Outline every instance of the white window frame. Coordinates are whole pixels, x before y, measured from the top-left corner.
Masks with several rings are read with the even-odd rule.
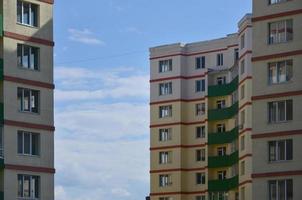
[[[160,83],[159,86],[159,96],[164,96],[173,94],[172,93],[172,82],[169,82],[165,83]]]
[[[17,90],[18,90],[17,93],[19,93],[19,89],[22,93],[22,95],[20,101],[22,102],[17,102],[22,104],[20,105],[19,106],[19,111],[21,112],[30,113],[39,114],[40,110],[40,91],[36,90],[33,90],[28,88],[24,88],[18,87]],[[26,103],[25,100],[24,96],[25,90],[29,90],[29,98],[30,96],[29,105],[29,110],[25,110],[24,108]],[[35,105],[34,101],[38,101],[37,108],[37,112],[34,112],[33,110],[33,106],[35,106]],[[37,92],[37,99],[34,99],[33,92]],[[18,99],[19,101],[19,97],[18,95]]]
[[[41,193],[41,180],[40,176],[27,175],[23,174],[18,174],[17,179],[18,180],[18,199],[24,199],[33,200],[40,199]],[[27,192],[29,192],[29,196],[25,196],[26,190],[25,192],[24,186],[25,178],[29,178],[29,186],[31,190]],[[34,181],[36,178],[38,182],[38,192],[37,190],[38,196],[35,196],[36,190],[35,192]],[[22,184],[20,185],[19,186],[20,181],[19,183],[20,179]],[[21,196],[20,193],[21,192],[22,192]],[[19,189],[20,189],[22,190],[20,191]]]
[[[159,175],[159,186],[162,187],[167,187],[172,185],[172,179],[171,175],[167,174],[163,174],[165,175]]]
[[[167,141],[172,140],[172,129],[170,128],[167,128],[163,129],[159,129],[159,141],[163,142]]]
[[[291,193],[293,195],[293,188],[294,188],[293,184],[294,184],[292,179],[282,179],[280,180],[269,180],[268,183],[268,192],[269,200],[292,200],[293,198],[293,196],[290,197],[287,197],[288,192],[289,193],[288,189],[291,189],[289,188],[289,184],[290,182],[292,187],[291,190],[292,190]],[[279,198],[280,196],[280,192],[279,190],[281,185],[284,185],[284,192],[281,193],[284,193],[284,197]],[[276,195],[274,198],[272,190],[274,190]]]
[[[199,185],[204,185],[206,182],[206,174],[204,172],[200,173],[201,172],[195,174],[196,178],[196,184]],[[200,177],[200,182],[198,182],[199,180]]]
[[[217,133],[221,133],[226,132],[226,128],[225,124],[218,124],[216,125]]]
[[[223,66],[224,64],[224,57],[223,53],[219,53],[218,55],[217,53],[217,66]]]
[[[293,76],[293,60],[284,60],[282,61],[268,63],[268,81],[269,85],[272,85],[286,83],[292,80]],[[281,72],[283,67],[284,67],[285,74],[283,75],[282,76],[280,72]],[[283,79],[280,77],[285,76]]]
[[[217,102],[216,100],[217,109],[222,109],[226,108],[226,100],[218,100]]]
[[[160,106],[159,109],[159,118],[165,118],[172,117],[172,105],[167,105],[169,106]]]
[[[195,105],[196,112],[196,116],[201,116],[205,115],[206,111],[206,107],[205,103],[199,103]]]
[[[159,152],[159,164],[167,164],[171,163],[171,158],[172,152]]]
[[[293,105],[293,100],[281,100],[283,101],[279,101],[269,102],[268,105],[268,123],[272,124],[277,123],[287,122],[293,120],[293,110],[294,112]],[[280,109],[280,104],[283,103],[284,103],[284,116],[281,116],[285,119],[284,120],[280,119],[280,114],[281,110]],[[291,103],[291,116],[288,118],[287,114],[289,105],[288,104],[290,101]],[[275,112],[273,112],[274,110],[275,107]]]
[[[222,85],[226,84],[226,77],[224,76],[220,77],[217,77],[216,82],[217,80],[217,85]]]
[[[18,144],[17,147],[18,151],[17,151],[19,155],[34,156],[40,156],[40,144],[41,146],[40,142],[41,138],[40,140],[40,134],[38,133],[29,132],[25,131],[18,131],[17,144]],[[30,139],[29,148],[30,153],[29,151],[29,153],[25,153],[25,136],[23,135],[28,134],[29,134]],[[35,154],[33,154],[33,135],[36,135],[38,140],[37,155]],[[22,152],[19,152],[19,142],[22,142]],[[19,134],[22,134],[22,141],[19,141]]]
[[[293,20],[291,19],[285,19],[287,20],[283,20],[271,22],[268,25],[269,33],[268,44],[276,44],[285,43],[293,40],[293,34],[294,36],[293,29]],[[273,31],[274,25],[276,29],[275,30],[276,33],[273,33]],[[293,33],[288,33],[289,30],[293,31],[291,32]],[[282,31],[284,28],[284,34]],[[291,23],[291,28],[290,26]]]
[[[206,133],[205,126],[199,126],[197,127],[196,128],[196,138],[205,138],[206,137]]]
[[[293,140],[291,139],[286,139],[284,140],[269,141],[268,144],[268,159],[270,163],[278,162],[282,162],[289,161],[293,160]],[[291,145],[291,151],[290,149],[291,154],[288,158],[288,145]],[[285,144],[284,145],[284,152],[282,152],[281,143]],[[284,154],[284,159],[282,159],[280,154]]]
[[[28,2],[20,0],[17,0],[17,8],[18,10],[18,4],[20,1],[21,5],[21,21],[18,21],[18,16],[17,18],[17,23],[20,24],[25,25],[31,27],[35,27],[35,28],[39,27],[39,6],[36,4],[35,4]],[[26,23],[24,20],[24,4],[28,4],[29,6],[29,23]],[[32,17],[31,12],[32,14],[32,6],[36,6],[36,18],[37,16],[36,22],[37,24],[35,25],[33,20]],[[18,11],[17,10],[17,15],[18,15]]]
[[[40,49],[37,47],[35,47],[23,44],[17,44],[17,52],[19,52],[20,50],[21,56],[20,58],[18,54],[18,67],[20,67],[24,69],[28,69],[36,71],[39,71],[40,61]],[[29,66],[25,66],[23,60],[25,55],[24,54],[25,50],[23,49],[28,48],[29,48],[28,65]],[[35,55],[31,53],[34,51],[34,50],[34,48],[37,52],[37,63],[36,63],[35,62],[35,58],[32,57],[32,55]],[[35,67],[35,63],[36,65]],[[22,49],[19,49],[20,48]]]
[[[270,5],[272,5],[276,4],[288,2],[290,0],[269,0],[268,3]]]
[[[159,63],[159,73],[163,73],[172,71],[173,62],[172,59],[169,59],[165,60],[160,60]]]
[[[202,80],[196,80],[195,83],[195,92],[197,93],[201,92],[205,92],[205,87],[206,89],[205,83],[205,79],[200,79]]]
[[[225,156],[226,154],[226,147],[218,147],[217,150],[217,156]]]
[[[196,57],[195,62],[196,62],[195,66],[196,64],[195,68],[198,69],[204,69],[205,67],[205,56],[200,56],[202,57]],[[198,64],[199,62],[199,66]]]

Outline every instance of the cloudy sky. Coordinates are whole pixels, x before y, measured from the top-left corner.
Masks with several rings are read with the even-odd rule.
[[[251,11],[251,0],[93,0],[77,1],[63,0],[56,0],[55,5],[55,75],[56,89],[55,93],[56,105],[55,111],[56,131],[56,200],[142,200],[149,192],[149,129],[149,73],[148,48],[163,44],[179,42],[190,42],[211,39],[224,36],[237,31],[236,24],[244,14]]]

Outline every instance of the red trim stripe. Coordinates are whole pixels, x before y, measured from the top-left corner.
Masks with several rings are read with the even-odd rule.
[[[295,15],[301,14],[302,13],[302,9],[297,9],[299,10],[294,10],[280,13],[268,15],[256,17],[252,18],[252,22],[257,22],[271,19],[283,17]]]
[[[247,180],[245,181],[244,181],[240,183],[239,182],[239,187],[244,185],[247,184],[252,184],[252,180]]]
[[[4,120],[4,125],[13,126],[21,127],[26,128],[38,129],[42,130],[51,131],[55,131],[55,127],[54,126],[50,126],[46,125],[37,124],[22,122],[15,121],[9,120]]]
[[[14,77],[8,76],[4,76],[4,80],[7,81],[29,85],[39,87],[50,89],[54,89],[55,87],[55,85],[53,84],[51,84],[43,82],[36,81],[30,80]]]
[[[252,135],[252,139],[269,138],[274,137],[287,136],[298,135],[302,135],[302,130],[293,130],[291,131],[286,131],[276,132],[264,133],[254,134]]]
[[[244,52],[239,58],[239,60],[240,60],[248,54],[252,54],[252,51],[250,50],[248,50]]]
[[[169,195],[189,195],[200,194],[204,194],[208,192],[208,190],[202,190],[204,191],[199,191],[185,192],[179,191],[181,192],[170,192],[154,193],[150,193],[150,196],[159,196],[164,195],[162,196]]]
[[[291,96],[298,96],[302,95],[302,90],[298,91],[293,91],[281,93],[270,94],[266,95],[253,96],[252,99],[254,101],[267,99],[274,98],[286,97]]]
[[[239,32],[239,36],[248,28],[252,28],[252,25],[247,25]]]
[[[245,133],[245,132],[252,131],[252,128],[247,128],[245,129],[238,134],[241,135]]]
[[[252,79],[252,76],[248,76],[246,77],[239,82],[239,86],[244,82],[247,80]]]
[[[31,42],[53,47],[56,44],[52,41],[51,41],[43,39],[32,37],[27,36],[15,33],[4,31],[4,36],[8,38],[19,40],[27,42]]]
[[[172,123],[160,124],[150,125],[150,128],[164,127],[166,126],[181,125],[190,125],[203,124],[207,122],[208,121],[207,119],[203,121],[189,122],[178,122]]]
[[[247,102],[244,104],[240,107],[239,106],[239,111],[246,107],[247,106],[252,105],[252,102]]]
[[[168,149],[183,148],[193,148],[204,147],[208,145],[207,143],[203,144],[189,145],[174,145],[170,146],[154,147],[150,148],[150,151],[161,150]]]
[[[293,51],[281,53],[268,55],[261,56],[255,57],[252,58],[252,62],[262,61],[278,58],[287,57],[291,56],[300,55],[302,54],[302,50],[295,50],[297,51]]]
[[[49,173],[53,174],[55,173],[55,169],[53,168],[37,167],[29,166],[17,165],[5,164],[5,169],[21,171],[26,171],[42,173]]]
[[[198,75],[190,76],[176,76],[163,78],[155,79],[149,81],[150,83],[157,82],[165,81],[169,80],[182,79],[188,80],[189,79],[203,78],[204,77],[209,73],[207,71],[206,73]]]
[[[290,171],[276,172],[260,173],[252,174],[252,178],[264,178],[273,177],[288,176],[297,176],[302,175],[302,170],[298,170],[294,171]]]
[[[247,154],[242,156],[238,159],[241,160],[242,160],[248,157],[252,157],[252,154]]]
[[[199,171],[203,171],[207,169],[209,167],[205,167],[201,168],[192,168],[188,169],[182,168],[169,169],[157,170],[152,170],[150,171],[151,175],[153,173],[158,173],[173,172],[182,171],[186,172]]]
[[[54,4],[54,0],[39,0],[39,1],[50,4]]]
[[[188,99],[179,99],[169,100],[163,101],[151,102],[150,105],[164,104],[166,103],[181,102],[191,102],[202,101],[206,101],[204,100],[208,97],[204,97],[204,98]]]
[[[200,52],[190,53],[178,53],[174,54],[166,55],[155,57],[151,57],[150,60],[159,59],[168,57],[179,56],[192,56],[205,54],[210,53],[222,51],[225,51],[229,49],[230,48],[239,46],[237,45],[239,44],[235,44],[227,46],[227,48],[216,49],[207,51]]]

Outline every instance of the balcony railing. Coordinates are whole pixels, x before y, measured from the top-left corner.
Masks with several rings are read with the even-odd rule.
[[[228,191],[234,188],[238,187],[239,183],[239,179],[238,176],[235,176],[229,179],[219,180],[209,180],[208,184],[208,188],[209,192],[226,191]]]
[[[230,131],[221,133],[209,133],[208,138],[208,143],[209,145],[218,144],[223,144],[230,143],[238,138],[239,132],[239,128],[237,127]]]
[[[232,94],[233,92],[237,90],[238,86],[239,79],[238,76],[236,78],[232,80],[232,82],[228,84],[218,85],[212,85],[208,87],[208,96],[211,97],[224,96]]]
[[[208,158],[208,166],[209,168],[213,168],[228,167],[233,165],[237,163],[238,163],[239,157],[239,155],[238,150],[230,155],[220,156],[213,156]]]
[[[208,120],[210,121],[219,120],[230,119],[235,116],[238,112],[239,108],[239,104],[237,101],[236,103],[231,106],[231,107],[220,109],[215,109],[209,110],[208,116]]]

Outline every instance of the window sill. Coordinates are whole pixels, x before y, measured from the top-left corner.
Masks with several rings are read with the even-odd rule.
[[[290,163],[294,160],[282,160],[278,161],[269,161],[268,164],[279,164]]]
[[[20,111],[19,109],[19,113],[24,114],[29,114],[37,116],[41,115],[39,114],[41,113],[37,113],[26,111]]]
[[[291,120],[289,120],[287,121],[272,122],[268,122],[268,125],[272,125],[285,124],[290,123],[293,121]]]
[[[41,156],[40,155],[36,155],[24,154],[18,154],[20,153],[16,154],[21,157],[35,158],[41,158]]]
[[[271,46],[283,44],[293,43],[293,38],[292,40],[281,42],[272,43],[268,42],[268,44],[267,42],[268,46]]]
[[[273,86],[271,87],[275,86],[286,85],[291,84],[294,82],[291,80],[288,81],[279,83],[269,83],[268,86]]]
[[[33,69],[21,66],[18,66],[19,69],[22,70],[36,72],[40,72],[40,68],[39,66],[37,70],[35,69]]]
[[[26,27],[35,29],[39,29],[39,26],[33,26],[28,24],[17,22],[17,26],[18,25]]]

